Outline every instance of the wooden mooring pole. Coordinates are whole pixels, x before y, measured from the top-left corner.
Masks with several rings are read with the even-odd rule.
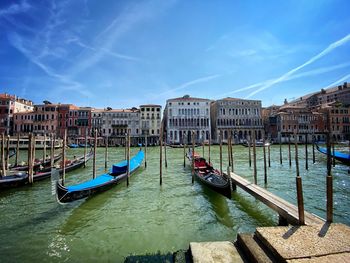
[[[107,169],[108,165],[108,134],[105,139],[105,169]]]
[[[313,134],[312,141],[312,154],[313,164],[315,164],[315,137]]]
[[[145,136],[145,168],[147,168],[147,141],[148,137],[147,139],[147,133]]]
[[[305,169],[308,170],[308,134],[305,134]]]
[[[290,134],[288,134],[288,154],[289,162],[289,166],[292,166],[291,155],[291,147]]]
[[[234,161],[233,148],[232,137],[232,133],[230,130],[230,139],[229,144],[230,142],[230,149],[229,147],[230,151],[231,165],[232,169],[231,167],[232,172],[234,172]]]
[[[185,159],[186,157],[186,146],[185,139],[185,135],[183,135],[183,167],[185,167],[186,163]]]
[[[84,168],[86,168],[86,162],[87,148],[87,130],[85,130],[85,137],[84,152]]]
[[[257,184],[257,168],[256,151],[256,140],[255,131],[253,131],[253,165],[254,169],[253,173],[254,179],[254,184]]]
[[[164,141],[164,154],[165,168],[169,167],[168,166],[167,161],[167,153],[166,140],[167,142],[166,138],[166,133],[164,133],[165,136],[162,137],[165,138]]]
[[[160,132],[159,142],[160,146],[160,168],[159,166],[160,170],[160,185],[162,185],[162,167],[163,163],[162,156],[163,155],[162,152],[163,145],[162,147],[163,141],[162,143],[163,139],[163,127],[162,129],[163,125],[162,125]]]
[[[195,161],[194,163],[195,158],[194,154],[195,144],[195,137],[194,139],[195,134],[193,130],[192,132],[192,154],[191,158],[192,168],[192,185],[194,182],[194,177]]]
[[[334,139],[331,140],[332,144],[332,164],[334,168],[335,166],[335,156],[334,158],[335,154],[335,144]]]
[[[94,132],[94,144],[93,159],[93,179],[97,178],[96,177],[96,158],[97,142],[97,129],[95,129]]]
[[[271,166],[271,148],[270,150],[271,146],[269,142],[268,149],[268,165],[269,169]]]
[[[211,160],[211,155],[210,157],[211,153],[211,150],[210,152],[211,146],[211,135],[209,132],[209,138],[208,153],[208,161],[210,164]]]
[[[251,167],[252,160],[251,159],[251,135],[249,135],[248,146],[248,153],[249,157],[248,155],[249,159],[249,167]]]
[[[333,222],[333,179],[331,170],[332,170],[331,146],[330,129],[330,121],[329,112],[327,112],[327,130],[328,130],[326,135],[327,151],[327,171],[326,184],[327,194],[326,192],[327,200],[327,222],[329,223]]]
[[[43,159],[44,163],[46,159],[46,153],[47,149],[46,146],[47,148],[46,142],[46,138],[47,140],[46,135],[45,133],[44,136],[44,142],[43,155]]]
[[[220,143],[219,141],[220,145],[220,156],[219,154],[220,160],[220,171],[221,175],[223,172],[223,168],[222,155],[222,131],[220,131]]]
[[[263,149],[264,165],[264,183],[267,184],[267,170],[266,155],[266,149],[265,145],[266,141],[267,140],[263,139]]]
[[[205,149],[204,134],[206,133],[202,133],[202,157],[205,158]]]
[[[6,170],[7,166],[5,169],[5,137],[4,133],[2,133],[1,144],[1,156],[2,172],[2,176],[6,176]]]
[[[280,164],[282,165],[283,164],[282,157],[282,141],[281,143],[282,137],[280,132],[279,139],[279,150]]]
[[[31,185],[33,182],[33,134],[29,134],[28,143],[28,180]]]
[[[19,150],[20,152],[19,146],[20,136],[18,132],[17,138],[16,151],[15,162],[15,166],[19,165],[18,164],[19,158]]]
[[[126,143],[127,147],[127,188],[129,185],[130,169],[130,129],[127,129],[127,139]]]
[[[231,165],[231,160],[230,145],[230,136],[228,133],[227,142],[227,147],[228,159],[229,167],[231,167],[232,163]]]
[[[296,175],[296,179],[297,197],[298,209],[299,223],[300,225],[304,225],[305,224],[304,209],[303,195],[302,184],[302,179],[300,176],[299,168],[298,151],[297,137],[295,133],[295,155]]]
[[[10,145],[9,147],[10,143],[10,137],[8,134],[6,142],[6,169],[8,169],[9,165],[9,159]]]
[[[63,141],[62,154],[62,185],[66,184],[65,183],[65,176],[66,160],[66,145],[67,135],[67,131],[65,128],[64,133]]]
[[[51,140],[50,155],[50,164],[51,170],[54,166],[54,145],[55,147],[54,142],[54,136],[55,135],[51,134]]]

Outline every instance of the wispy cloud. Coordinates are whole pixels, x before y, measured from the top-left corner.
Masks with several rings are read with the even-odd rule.
[[[350,74],[348,74],[346,75],[330,84],[325,88],[329,88],[339,84],[341,84],[346,81],[350,79]]]
[[[252,92],[245,97],[249,98],[256,94],[273,86],[283,81],[294,74],[294,73],[307,66],[318,60],[334,50],[335,49],[345,44],[350,41],[350,34],[348,34],[348,35],[341,39],[331,44],[325,49],[321,52],[307,61],[301,65],[289,71],[278,78],[264,85],[260,88]]]
[[[305,77],[314,76],[315,76],[329,72],[340,69],[345,68],[350,66],[350,62],[345,62],[347,63],[343,63],[336,65],[325,67],[323,67],[304,72],[287,77],[282,81],[280,82],[284,82],[288,81]],[[218,98],[245,91],[260,87],[266,85],[273,82],[279,78],[273,78],[275,79],[271,79],[257,83],[252,84],[246,87],[241,88],[228,92],[222,94],[216,95],[216,98]]]
[[[190,86],[196,85],[197,84],[207,82],[211,80],[215,79],[221,76],[220,74],[214,74],[216,75],[212,75],[199,78],[186,82],[182,84],[177,87],[168,90],[155,96],[154,97],[154,98],[158,98],[173,92],[177,91],[182,90]]]
[[[12,4],[8,7],[0,10],[0,18],[3,17],[11,16],[17,14],[27,12],[31,7],[31,5],[25,0],[24,0],[19,3],[14,3]]]

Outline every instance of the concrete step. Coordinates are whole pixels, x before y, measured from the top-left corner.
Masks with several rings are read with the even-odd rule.
[[[266,247],[263,246],[260,241],[255,238],[254,235],[241,233],[242,234],[238,234],[237,238],[236,245],[241,251],[245,258],[248,262],[261,263],[269,263],[276,262],[278,261],[274,260],[271,254]]]
[[[232,242],[226,241],[218,242],[190,242],[190,250],[192,257],[193,263],[242,263],[244,262],[239,252],[236,248]]]

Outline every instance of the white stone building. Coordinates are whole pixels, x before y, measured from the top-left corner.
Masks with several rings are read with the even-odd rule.
[[[166,143],[173,144],[192,143],[192,131],[195,131],[195,139],[196,143],[209,140],[210,134],[210,99],[195,98],[185,95],[186,96],[167,100],[166,105],[165,113],[166,139]]]

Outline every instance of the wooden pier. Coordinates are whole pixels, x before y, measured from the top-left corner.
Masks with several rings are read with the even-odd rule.
[[[284,226],[287,223],[294,225],[299,225],[298,207],[290,203],[259,186],[250,182],[247,180],[231,172],[230,174],[234,190],[236,185],[238,186],[259,200],[272,209],[276,211],[279,215],[279,223]],[[309,225],[324,224],[325,220],[311,213],[305,212],[305,224]]]

